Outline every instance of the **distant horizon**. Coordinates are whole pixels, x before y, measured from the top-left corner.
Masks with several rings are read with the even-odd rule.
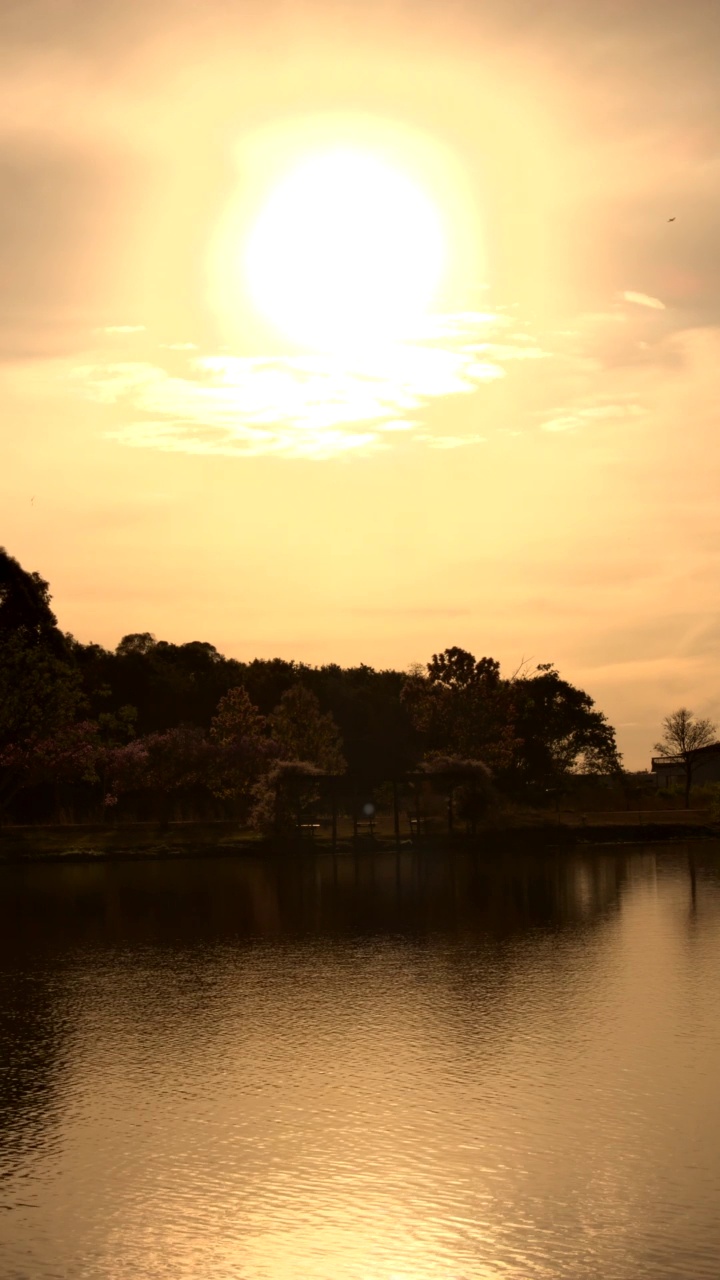
[[[234,643],[221,644],[201,633],[180,637],[157,633],[148,627],[138,626],[125,630],[116,638],[100,639],[97,634],[84,636],[64,624],[52,586],[49,581],[51,606],[57,619],[59,629],[83,645],[97,644],[110,652],[115,652],[124,638],[131,636],[150,635],[155,643],[179,645],[198,643],[211,644],[221,657],[244,663],[281,661],[317,669],[333,665],[349,669],[366,666],[378,671],[392,671],[406,674],[416,665],[425,667],[433,655],[449,648],[448,638],[455,644],[458,637],[444,637],[423,655],[414,657],[405,662],[386,661],[381,658],[370,661],[362,656],[339,659],[337,655],[316,657],[300,654],[286,641],[286,652],[282,652],[269,641],[265,653],[251,646],[251,642]],[[499,662],[503,678],[508,679],[522,667],[530,673],[543,662],[548,662],[557,669],[563,678],[584,688],[550,656],[522,653],[515,662],[506,663],[493,651],[479,645],[459,644],[459,648],[465,648],[477,658],[491,657]],[[630,726],[618,726],[608,714],[608,719],[618,733],[618,746],[623,759],[623,766],[630,771],[647,770],[655,747],[651,745],[640,763],[631,763],[622,750],[622,730]],[[606,708],[601,705],[591,688],[585,688],[596,704],[596,709],[607,715]],[[47,576],[39,569],[26,565],[20,565],[25,571],[38,573],[47,582]],[[661,721],[668,712],[664,710],[656,728],[654,743],[660,735]]]

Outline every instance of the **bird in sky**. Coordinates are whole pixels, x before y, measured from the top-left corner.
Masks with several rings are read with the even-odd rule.
[[[673,222],[676,220],[675,216],[668,218],[668,222]]]

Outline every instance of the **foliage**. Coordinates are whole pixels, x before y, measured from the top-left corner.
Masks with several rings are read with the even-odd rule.
[[[408,677],[403,694],[413,720],[425,743],[426,752],[453,754],[481,760],[490,767],[499,785],[513,794],[541,793],[555,786],[572,771],[611,773],[620,768],[614,731],[588,695],[562,679],[551,664],[539,665],[532,674],[502,680],[498,663],[489,657],[478,660],[465,650],[454,648],[433,656],[425,675],[417,671]]]
[[[97,782],[96,768],[100,752],[97,723],[89,721],[82,721],[67,725],[48,737],[28,739],[8,745],[0,753],[0,766],[16,772],[24,786],[45,780],[71,782],[78,781]]]
[[[269,718],[269,728],[282,759],[308,762],[327,772],[339,773],[345,770],[345,764],[339,731],[331,714],[321,712],[317,697],[303,685],[297,683],[285,692]]]
[[[37,573],[24,571],[18,562],[0,546],[0,636],[14,635],[22,646],[46,648],[61,656],[66,652],[64,638],[58,629],[56,618],[50,607],[49,584]]]
[[[73,666],[50,648],[28,640],[21,630],[17,633],[0,633],[0,746],[45,737],[71,722],[82,709],[84,704],[79,677]]]
[[[454,756],[433,754],[420,764],[420,771],[426,773],[436,787],[440,786],[446,792],[449,820],[455,811],[458,817],[468,822],[474,834],[477,822],[487,815],[488,811],[497,807],[497,793],[493,783],[491,771],[482,761]]]
[[[241,662],[223,656],[206,640],[173,645],[145,631],[124,635],[114,652],[60,633],[51,607],[48,584],[37,574],[27,573],[5,552],[0,551],[0,754],[0,789],[6,800],[22,786],[50,786],[54,761],[58,776],[73,781],[72,805],[97,806],[97,787],[86,759],[92,738],[96,771],[107,792],[144,792],[148,808],[167,795],[213,796],[246,812],[261,782],[279,763],[303,762],[332,774],[347,770],[367,780],[400,777],[433,757],[482,763],[490,771],[496,791],[518,798],[541,798],[580,771],[611,774],[620,767],[613,730],[587,693],[575,688],[546,663],[530,673],[504,678],[497,661],[454,646],[433,655],[427,666],[405,672],[329,664],[316,668],[278,658]]]
[[[295,760],[279,760],[266,772],[256,784],[253,791],[254,801],[251,816],[252,825],[265,834],[286,837],[296,832],[302,822],[312,819],[321,796],[319,781],[325,775],[323,770],[310,762]]]
[[[206,782],[213,755],[212,748],[202,731],[194,727],[182,725],[170,730],[153,734],[118,745],[107,746],[102,754],[105,776],[111,794],[133,791],[154,790],[165,793],[191,788]]]
[[[0,547],[0,795],[3,805],[32,777],[47,775],[54,757],[57,771],[63,768],[63,741],[68,743],[67,761],[74,757],[75,748],[67,737],[68,729],[83,709],[84,703],[79,675],[69,656],[67,645],[51,610],[48,584],[35,573],[28,573]]]
[[[562,679],[552,664],[540,664],[532,675],[524,675],[511,681],[517,733],[519,742],[516,760],[504,780],[513,789],[557,787],[568,774],[576,772],[615,774],[621,768],[614,730],[603,714],[595,709],[593,700],[589,695]]]
[[[214,752],[210,765],[210,788],[213,794],[221,798],[248,799],[261,774],[266,771],[277,752],[275,744],[267,735],[267,722],[254,705],[243,687],[237,685],[221,699],[211,724],[210,737]]]
[[[425,753],[442,753],[483,760],[493,769],[507,768],[512,763],[517,745],[515,730],[515,707],[509,682],[501,680],[499,664],[491,658],[475,659],[473,655],[459,648],[452,648],[433,656],[424,673],[416,672],[408,676],[402,694],[411,719],[423,742]]]
[[[51,610],[48,584],[36,573],[27,573],[4,549],[0,547],[0,746],[46,736],[74,718],[83,705],[78,673],[70,660],[65,639],[57,627],[55,616]]]

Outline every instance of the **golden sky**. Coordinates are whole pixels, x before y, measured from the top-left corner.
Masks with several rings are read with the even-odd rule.
[[[717,434],[720,381],[720,7],[715,0],[613,2],[496,0],[492,3],[251,3],[203,1],[22,0],[0,14],[0,497],[3,544],[25,565],[49,578],[62,627],[112,647],[125,632],[148,629],[169,640],[207,639],[228,655],[405,666],[453,643],[500,659],[506,672],[524,659],[556,662],[563,675],[586,687],[614,723],[629,767],[645,766],[662,717],[681,703],[720,719],[715,649],[720,634]]]

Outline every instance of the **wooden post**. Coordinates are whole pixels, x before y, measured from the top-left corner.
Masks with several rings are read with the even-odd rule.
[[[335,854],[337,847],[337,784],[336,779],[334,776],[331,781],[331,794],[332,816],[332,849]]]

